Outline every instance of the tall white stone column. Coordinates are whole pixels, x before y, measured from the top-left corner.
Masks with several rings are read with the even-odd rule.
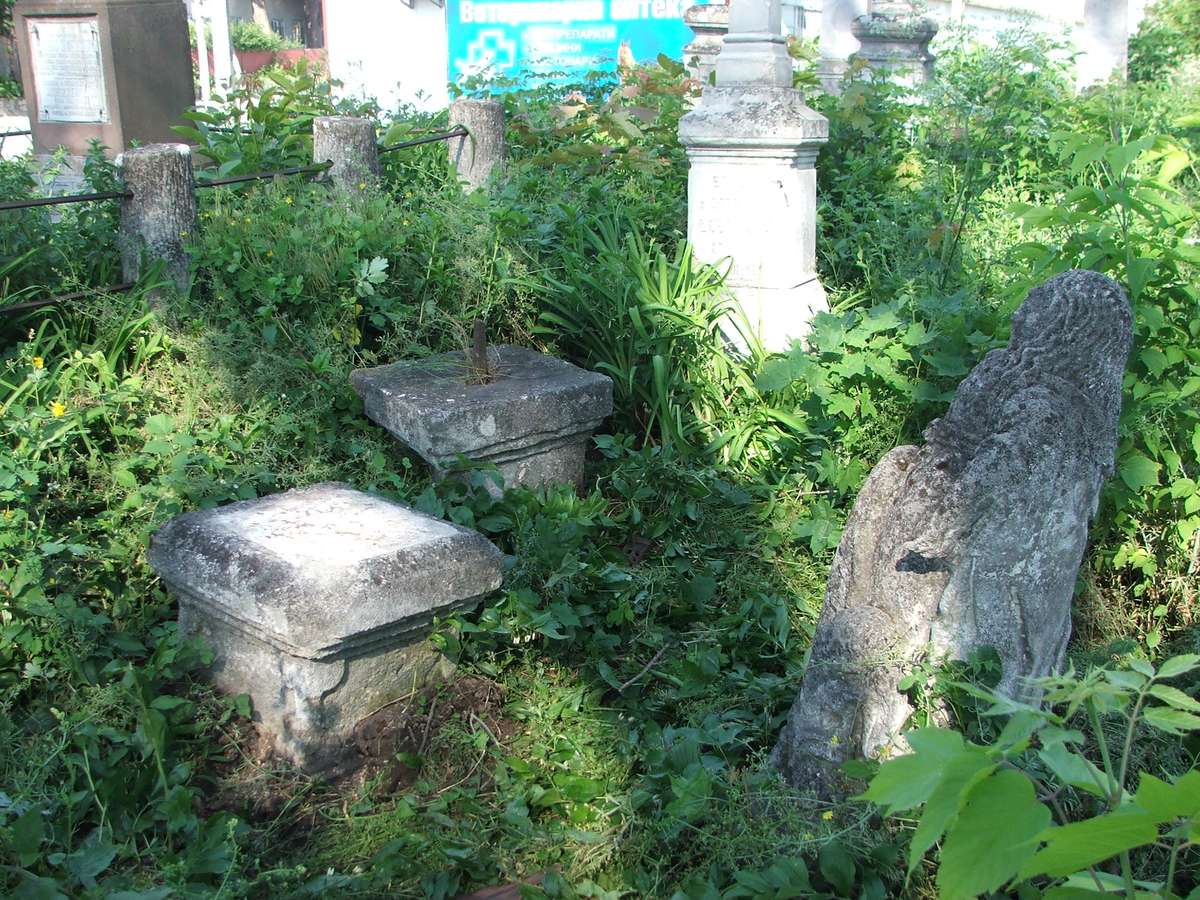
[[[843,76],[847,69],[849,57],[859,50],[859,43],[851,31],[854,20],[868,12],[868,0],[824,0],[820,21],[820,58],[816,69],[824,91],[840,94]]]
[[[809,332],[812,316],[829,308],[815,269],[816,213],[816,175],[814,165],[820,146],[828,140],[828,121],[805,104],[802,93],[792,87],[792,68],[783,37],[780,0],[732,0],[729,30],[717,61],[715,86],[706,88],[699,105],[681,120],[678,134],[690,161],[688,192],[688,236],[698,260],[713,263],[729,257],[733,263],[726,283],[737,299],[750,325],[768,349],[783,350]]]

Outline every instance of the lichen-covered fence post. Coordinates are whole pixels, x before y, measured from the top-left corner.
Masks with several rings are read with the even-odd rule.
[[[363,118],[335,116],[315,118],[313,122],[313,160],[316,164],[331,162],[330,177],[335,187],[350,193],[363,193],[376,185],[381,172],[375,126],[371,120]]]
[[[449,123],[452,130],[458,126],[466,130],[466,135],[450,139],[448,143],[449,156],[467,190],[483,188],[492,176],[503,172],[506,157],[505,116],[502,104],[492,100],[458,99],[450,105]]]
[[[185,246],[196,225],[195,187],[191,154],[187,144],[151,144],[126,151],[121,158],[122,179],[129,195],[121,203],[119,241],[123,278],[127,282],[137,281],[143,273],[145,265],[160,260],[165,263],[166,274],[181,291],[186,291],[189,277],[189,262]]]

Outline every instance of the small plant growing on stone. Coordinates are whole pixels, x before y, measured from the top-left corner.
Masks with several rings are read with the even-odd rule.
[[[488,384],[494,382],[496,374],[488,359],[486,329],[485,322],[481,318],[477,318],[473,321],[471,344],[468,350],[469,371],[467,380],[467,384]]]

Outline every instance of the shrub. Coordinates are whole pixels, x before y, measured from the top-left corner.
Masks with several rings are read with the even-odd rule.
[[[256,22],[235,19],[229,22],[230,41],[235,50],[254,51],[277,51],[287,49],[297,49],[300,45],[295,41],[287,38],[271,30],[264,29]]]
[[[1154,733],[1176,738],[1200,730],[1200,703],[1168,682],[1200,668],[1200,655],[1167,658],[1159,668],[1133,658],[1126,669],[1098,669],[1081,678],[1072,673],[1038,682],[1045,691],[1045,707],[1031,707],[983,694],[993,704],[986,714],[1009,716],[1001,733],[989,746],[967,742],[955,731],[931,727],[909,732],[905,737],[913,752],[884,762],[863,796],[891,813],[921,810],[907,858],[910,874],[934,845],[941,843],[937,881],[940,898],[971,898],[1009,886],[1024,896],[1067,897],[1118,894],[1131,900],[1147,894],[1176,898],[1177,878],[1187,868],[1200,818],[1200,769],[1169,780],[1139,768],[1136,740],[1149,741]],[[1151,863],[1153,873],[1136,870],[1135,861],[1144,862],[1161,847],[1167,858]],[[1095,762],[1080,753],[1085,741],[1095,751]],[[1113,859],[1120,872],[1109,872],[1104,864]]]

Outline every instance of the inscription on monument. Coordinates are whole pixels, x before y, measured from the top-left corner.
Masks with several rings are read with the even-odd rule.
[[[40,18],[28,20],[29,42],[39,109],[38,114],[41,122],[100,123],[109,122],[98,23],[95,16],[69,18]]]

